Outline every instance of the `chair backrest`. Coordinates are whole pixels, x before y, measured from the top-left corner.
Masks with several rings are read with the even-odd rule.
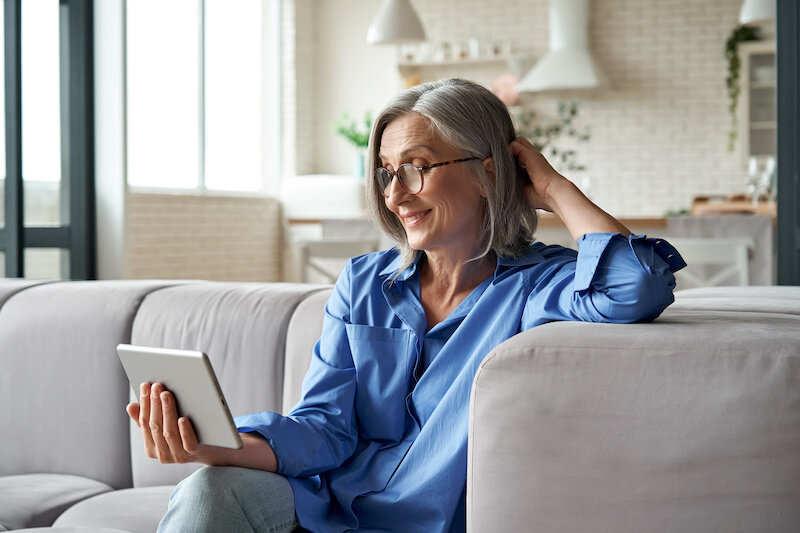
[[[343,269],[347,259],[356,256],[378,251],[378,237],[358,240],[333,239],[311,240],[303,239],[296,241],[299,257],[300,277],[303,282],[310,282],[310,271],[322,277],[325,282],[334,283]]]
[[[728,285],[749,285],[749,256],[754,247],[754,243],[751,237],[732,237],[728,238],[671,238],[670,242],[681,253],[688,266],[675,274],[679,288],[704,287]]]

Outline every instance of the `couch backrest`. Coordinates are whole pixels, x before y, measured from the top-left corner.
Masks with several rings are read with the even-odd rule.
[[[2,431],[0,450],[0,475],[46,472],[86,476],[118,488],[131,487],[131,475],[127,417],[124,411],[130,389],[115,350],[117,344],[130,341],[134,315],[146,295],[164,286],[165,282],[56,282],[23,287],[24,282],[4,282],[0,291],[9,296],[0,310],[0,427]]]
[[[19,292],[28,288],[45,283],[47,281],[30,280],[18,278],[0,278],[0,307],[10,298]]]
[[[476,375],[472,393],[468,469],[468,529],[475,532],[541,530],[614,532],[653,531],[795,531],[800,520],[800,407],[800,287],[771,288],[767,297],[751,287],[714,289],[676,296],[676,303],[653,323],[621,325],[559,322],[536,327],[502,343],[485,359]]]
[[[284,389],[284,357],[286,349],[286,332],[296,308],[323,286],[282,283],[238,283],[204,282],[172,287],[149,295],[142,304],[134,320],[132,342],[139,345],[200,350],[207,353],[217,375],[233,416],[254,412],[282,410]],[[163,465],[144,456],[140,431],[131,424],[131,446],[134,486],[147,486],[177,483],[187,475],[197,469],[197,465]]]

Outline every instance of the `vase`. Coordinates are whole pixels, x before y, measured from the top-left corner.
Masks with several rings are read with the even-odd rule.
[[[365,163],[366,149],[358,149],[355,155],[352,173],[355,177],[361,178],[365,178]]]

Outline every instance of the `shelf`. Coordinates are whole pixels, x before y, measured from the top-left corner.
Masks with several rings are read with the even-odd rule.
[[[410,60],[398,59],[397,68],[404,75],[420,72],[435,74],[436,69],[447,69],[500,68],[507,68],[517,76],[531,60],[530,55],[511,53],[497,56],[484,56],[475,58],[467,57],[460,59],[436,60]]]
[[[436,68],[443,67],[472,66],[501,63],[507,63],[511,60],[511,56],[501,56],[497,57],[473,58],[468,58],[452,60],[445,60],[437,61],[433,60],[427,61],[399,61],[398,68]]]

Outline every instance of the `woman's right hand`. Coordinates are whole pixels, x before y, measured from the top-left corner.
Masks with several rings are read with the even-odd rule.
[[[140,401],[128,404],[126,412],[142,431],[145,452],[148,457],[157,459],[162,463],[181,463],[198,462],[210,465],[217,464],[215,458],[220,449],[216,447],[200,444],[190,421],[184,417],[178,418],[174,396],[159,383],[152,384],[142,383],[140,387]]]
[[[277,459],[269,443],[255,433],[240,433],[243,445],[241,449],[232,449],[200,444],[191,422],[185,417],[178,417],[174,396],[159,383],[152,384],[142,383],[140,387],[140,402],[130,402],[126,408],[127,413],[142,431],[146,455],[163,463],[183,463],[196,462],[211,466],[237,466],[274,472],[278,469]]]

